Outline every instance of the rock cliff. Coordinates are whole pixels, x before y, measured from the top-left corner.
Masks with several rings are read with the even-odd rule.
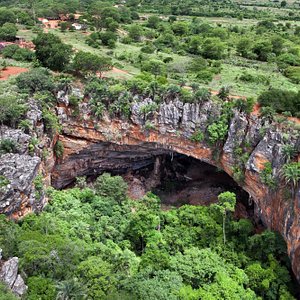
[[[18,257],[13,257],[6,261],[1,261],[2,256],[1,254],[2,250],[0,248],[0,280],[6,284],[12,291],[14,294],[20,297],[27,291],[27,287],[25,284],[23,279],[19,273],[18,275],[18,261],[19,263]]]
[[[257,213],[267,227],[280,232],[286,241],[294,272],[300,280],[300,191],[298,187],[295,191],[281,181],[280,171],[286,160],[283,149],[287,145],[291,145],[299,154],[300,141],[298,128],[288,121],[277,123],[254,114],[248,115],[236,109],[228,119],[228,133],[222,141],[211,143],[208,138],[208,128],[214,122],[220,119],[222,112],[222,104],[215,101],[207,101],[198,104],[184,103],[176,98],[162,103],[154,109],[148,109],[155,103],[149,98],[132,103],[130,119],[111,116],[106,112],[100,120],[94,117],[87,102],[80,103],[79,117],[72,116],[72,108],[68,106],[67,95],[59,94],[60,104],[56,111],[62,123],[62,133],[51,141],[41,137],[43,147],[52,148],[58,138],[64,146],[63,158],[55,158],[51,153],[47,160],[40,161],[41,153],[38,148],[31,157],[26,154],[12,154],[16,157],[21,155],[28,165],[23,165],[23,172],[26,168],[28,185],[22,189],[17,180],[22,180],[22,176],[17,171],[17,165],[11,167],[14,171],[5,168],[13,158],[8,154],[0,156],[0,161],[8,161],[0,169],[0,174],[4,175],[14,187],[5,186],[7,196],[0,198],[0,212],[15,213],[21,211],[24,203],[32,209],[34,191],[32,181],[39,168],[44,176],[46,185],[51,183],[54,187],[61,188],[69,185],[77,176],[94,175],[105,170],[119,170],[138,169],[153,162],[158,155],[177,152],[193,157],[222,169],[236,180],[241,187],[248,192],[258,208]],[[276,183],[272,188],[262,177],[267,162],[271,165],[271,172],[269,176]],[[32,112],[33,121],[41,135],[40,123],[36,120],[40,118],[39,114]],[[197,141],[192,137],[199,131],[204,136]],[[25,198],[19,198],[25,194]]]
[[[300,153],[300,144],[299,131],[296,125],[288,121],[280,124],[260,117],[254,114],[248,115],[242,112],[235,110],[229,121],[228,133],[222,144],[212,145],[204,140],[200,142],[193,142],[191,138],[195,132],[202,131],[206,137],[208,125],[221,116],[221,106],[217,102],[209,101],[199,104],[184,103],[177,99],[160,104],[158,110],[145,115],[143,107],[152,103],[151,98],[132,104],[132,112],[130,121],[105,115],[99,122],[94,117],[86,104],[82,104],[80,119],[68,117],[68,110],[63,111],[64,118],[63,131],[59,138],[63,142],[65,149],[64,156],[56,165],[52,173],[52,182],[54,186],[61,188],[70,183],[76,176],[89,175],[103,170],[126,169],[138,168],[153,161],[156,155],[175,152],[190,156],[220,168],[236,179],[241,187],[248,192],[258,208],[257,213],[267,227],[280,232],[286,241],[295,274],[300,280],[300,226],[299,222],[300,208],[300,190],[291,191],[291,187],[285,185],[280,178],[280,171],[286,160],[283,151],[284,145],[291,145]],[[266,163],[270,163],[272,170],[271,176],[276,183],[276,187],[270,187],[261,179]]]

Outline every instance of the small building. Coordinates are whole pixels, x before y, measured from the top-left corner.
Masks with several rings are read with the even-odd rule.
[[[87,25],[78,23],[73,23],[71,26],[76,30],[86,30],[87,29]]]

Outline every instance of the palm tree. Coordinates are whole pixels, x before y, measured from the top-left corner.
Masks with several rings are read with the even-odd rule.
[[[294,196],[294,192],[298,185],[300,178],[300,162],[293,162],[291,163],[285,164],[282,169],[281,172],[282,177],[286,183],[287,184],[291,184],[293,193]]]
[[[56,287],[58,292],[56,298],[56,300],[83,300],[87,298],[86,288],[79,282],[77,278],[71,278],[73,279],[66,280],[58,283]]]
[[[289,144],[286,144],[282,146],[282,152],[286,160],[286,162],[288,162],[289,163],[291,159],[295,156],[296,152],[294,146],[293,146]]]
[[[228,192],[224,192],[218,195],[218,202],[217,206],[220,212],[222,213],[223,217],[223,238],[224,246],[226,243],[226,229],[225,227],[226,223],[227,213],[232,212],[234,212],[236,203],[236,197],[235,193],[227,191]]]

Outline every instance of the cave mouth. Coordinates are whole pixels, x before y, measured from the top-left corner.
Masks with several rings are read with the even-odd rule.
[[[102,172],[108,172],[114,175],[121,175],[128,184],[128,193],[131,198],[138,199],[142,197],[146,192],[150,191],[157,195],[161,201],[162,209],[169,209],[172,207],[179,207],[186,204],[193,205],[208,205],[218,202],[218,195],[223,192],[230,191],[236,194],[237,200],[235,214],[235,218],[248,218],[253,220],[259,227],[261,224],[260,220],[254,220],[255,216],[254,211],[254,203],[250,198],[248,193],[244,190],[225,172],[207,163],[186,155],[172,152],[166,152],[162,154],[152,155],[146,159],[139,160],[127,168],[109,168],[88,176],[88,182],[93,182]],[[113,155],[115,159],[119,155]],[[119,158],[117,165],[120,165]]]
[[[249,197],[249,194],[244,190],[225,172],[209,164],[185,155],[176,153],[159,155],[155,158],[154,162],[143,168],[124,174],[125,179],[129,185],[129,194],[134,198],[139,198],[141,194],[138,187],[141,181],[145,185],[145,190],[150,190],[160,198],[163,210],[172,207],[179,207],[186,204],[193,205],[208,205],[218,202],[218,195],[223,192],[230,191],[236,193],[237,201],[235,215],[239,218],[254,218],[254,204]]]

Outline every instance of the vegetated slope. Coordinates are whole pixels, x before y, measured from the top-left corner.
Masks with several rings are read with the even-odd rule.
[[[83,180],[78,181],[81,187],[63,191],[49,190],[50,202],[40,215],[29,215],[17,224],[1,218],[0,227],[1,246],[6,256],[13,254],[19,256],[21,270],[27,274],[28,293],[25,299],[55,299],[56,296],[83,299],[87,296],[90,299],[231,299],[273,299],[279,296],[283,299],[292,299],[293,284],[286,266],[286,252],[284,243],[278,235],[267,230],[261,234],[256,234],[250,220],[233,220],[228,212],[225,221],[226,245],[223,240],[223,203],[207,207],[186,205],[178,209],[162,211],[157,197],[150,193],[140,200],[132,201],[125,196],[126,186],[121,177],[112,177],[105,173],[97,179],[94,189],[86,188]],[[234,194],[224,193],[223,198],[229,201]]]
[[[230,117],[235,110],[251,114],[255,99],[238,96],[260,96],[262,129],[252,135],[264,136],[273,125],[285,127],[297,137],[300,128],[289,121],[288,116],[299,116],[299,99],[298,84],[300,79],[299,31],[299,10],[290,3],[263,3],[241,6],[231,1],[185,1],[178,5],[178,1],[151,1],[141,3],[129,0],[124,4],[113,7],[114,2],[66,1],[18,1],[18,6],[0,9],[0,39],[6,46],[1,52],[2,77],[9,66],[34,67],[30,72],[0,84],[0,123],[16,130],[4,129],[13,135],[1,135],[0,158],[11,163],[2,168],[0,179],[1,196],[10,197],[3,207],[16,215],[43,207],[44,195],[43,177],[50,174],[36,174],[40,164],[46,165],[52,158],[61,159],[65,152],[61,141],[56,142],[64,117],[64,109],[70,110],[74,118],[82,119],[81,108],[87,108],[93,117],[92,125],[108,115],[125,121],[130,118],[133,103],[140,102],[138,106],[145,131],[155,130],[150,117],[156,113],[161,101],[177,100],[178,105],[206,103],[214,93],[213,103],[223,103],[220,118],[211,119],[207,115],[208,128],[205,132],[193,127],[192,142],[200,143],[205,137],[219,153],[228,134]],[[0,245],[4,251],[4,258],[19,255],[21,270],[27,275],[28,299],[78,298],[105,299],[200,299],[260,299],[293,299],[293,286],[284,261],[287,253],[276,234],[267,231],[257,236],[248,220],[230,221],[230,214],[224,219],[224,206],[186,207],[165,212],[160,211],[157,198],[150,195],[135,203],[125,198],[125,186],[121,179],[104,175],[98,181],[95,191],[84,188],[84,182],[80,181],[81,188],[65,191],[50,191],[51,202],[40,215],[30,215],[16,224],[1,218]],[[294,200],[287,213],[284,235],[288,235],[296,216],[297,202],[294,194],[300,178],[297,147],[282,146],[282,176],[287,183],[285,200]],[[235,148],[234,155],[240,159],[232,172],[236,180],[242,180],[249,141],[244,141]],[[270,189],[275,189],[278,172],[267,160],[261,167],[261,181]],[[58,19],[59,28],[47,28],[36,17]],[[74,83],[85,86],[85,97],[68,93]],[[16,39],[18,34],[34,41],[35,53]],[[12,167],[25,160],[27,168],[26,176],[17,176],[20,169]],[[5,176],[10,170],[21,184],[15,188]],[[114,72],[109,72],[114,66],[127,72],[125,82]],[[84,29],[75,33],[72,25],[76,21],[82,24]],[[8,295],[0,286],[0,298],[8,299]],[[282,133],[281,143],[286,143],[290,137]],[[18,188],[23,188],[28,194],[20,193]],[[230,85],[235,95],[230,98]],[[40,66],[46,67],[56,72],[52,73]],[[224,245],[224,231],[228,240]]]

